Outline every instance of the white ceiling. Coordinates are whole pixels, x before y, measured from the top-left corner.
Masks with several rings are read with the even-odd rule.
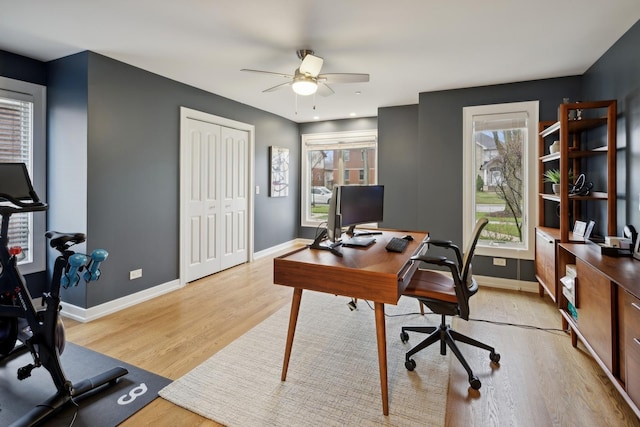
[[[189,0],[171,1],[145,0],[0,0],[0,49],[48,62],[87,49],[166,77],[299,122],[348,118],[352,112],[361,117],[376,116],[378,107],[417,104],[419,92],[432,91],[582,74],[640,18],[640,0],[388,0]],[[299,64],[295,51],[301,48],[309,48],[324,59],[323,73],[370,73],[370,83],[333,85],[335,95],[315,98],[315,111],[312,97],[298,97],[298,101],[289,89],[268,93],[261,91],[285,81],[281,77],[241,72],[242,67],[292,74]]]

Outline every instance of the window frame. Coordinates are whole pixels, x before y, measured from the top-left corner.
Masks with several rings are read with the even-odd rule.
[[[311,176],[311,169],[308,157],[308,152],[316,150],[335,145],[335,149],[341,149],[345,150],[359,146],[366,145],[373,145],[375,150],[374,162],[375,166],[374,181],[369,184],[376,184],[378,181],[378,146],[377,129],[366,130],[305,134],[301,134],[301,187],[300,191],[301,209],[301,226],[306,227],[317,227],[325,221],[312,220],[310,216],[311,203],[310,199],[312,183]],[[345,180],[345,176],[337,176],[335,181],[340,182]],[[349,184],[348,179],[344,183]],[[343,159],[345,162],[349,160]]]
[[[527,115],[527,136],[526,147],[522,153],[525,158],[523,162],[525,180],[523,186],[525,207],[523,211],[523,227],[524,247],[517,248],[511,247],[494,247],[478,242],[475,253],[479,255],[531,260],[535,259],[535,220],[538,207],[537,150],[537,137],[539,117],[539,101],[529,101],[463,107],[463,241],[469,241],[475,224],[475,188],[477,171],[474,170],[474,162],[476,145],[473,137],[473,117],[481,115],[504,114],[511,114],[525,111]]]
[[[29,171],[34,189],[42,201],[46,200],[46,87],[44,86],[0,76],[0,91],[4,97],[19,100],[28,100],[33,102],[32,134]],[[30,230],[31,246],[31,260],[23,260],[18,263],[22,274],[29,274],[44,271],[46,267],[46,241],[45,237],[46,217],[46,212],[28,213],[31,217],[32,230]]]

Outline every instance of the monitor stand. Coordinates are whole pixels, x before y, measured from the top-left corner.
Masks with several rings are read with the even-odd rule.
[[[383,233],[380,231],[374,231],[364,230],[356,231],[355,229],[355,225],[353,225],[348,228],[346,234],[353,236],[351,237],[363,236],[376,235],[380,235]]]
[[[309,248],[314,249],[326,250],[331,251],[334,255],[342,257],[344,255],[337,249],[343,242],[324,242],[327,237],[327,231],[325,228],[315,239],[309,246]]]

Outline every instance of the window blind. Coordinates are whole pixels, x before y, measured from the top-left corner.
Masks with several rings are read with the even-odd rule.
[[[0,93],[0,162],[6,162],[25,163],[32,177],[31,144],[33,133],[33,101],[9,98]],[[32,215],[27,213],[12,214],[8,234],[10,246],[21,246],[26,259],[22,261],[30,262],[32,258],[29,250],[31,245],[30,233]]]

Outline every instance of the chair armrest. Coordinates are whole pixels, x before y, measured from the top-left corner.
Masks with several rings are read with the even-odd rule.
[[[427,263],[432,264],[443,266],[452,266],[457,269],[457,266],[454,262],[443,256],[432,256],[420,255],[416,255],[409,258],[414,261],[419,261]]]
[[[443,247],[449,247],[453,245],[453,243],[451,240],[447,240],[433,239],[429,238],[427,241],[427,243],[432,244],[436,246]]]
[[[410,258],[411,260],[424,262],[430,264],[448,267],[451,272],[454,278],[454,280],[460,277],[460,272],[456,263],[450,260],[443,256],[435,256],[415,255]]]
[[[433,244],[435,246],[446,248],[454,250],[458,264],[459,268],[462,268],[462,263],[463,263],[461,251],[460,251],[459,247],[454,244],[449,240],[430,239],[426,242],[429,244]]]

